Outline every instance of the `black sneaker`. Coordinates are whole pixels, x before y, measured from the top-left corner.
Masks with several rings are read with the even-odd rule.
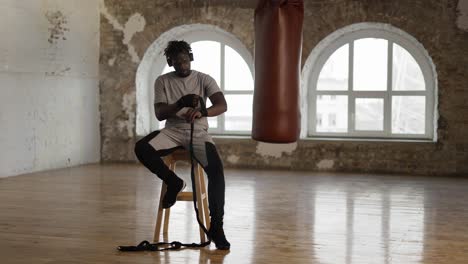
[[[212,240],[215,244],[217,249],[222,250],[229,250],[230,248],[230,244],[227,240],[225,236],[224,231],[221,225],[214,225],[212,226],[211,226],[209,232],[208,230],[208,234]]]
[[[162,207],[166,209],[171,207],[175,204],[177,196],[186,186],[186,184],[182,179],[178,178],[177,179],[174,183],[168,184],[167,185],[167,189],[162,201]]]

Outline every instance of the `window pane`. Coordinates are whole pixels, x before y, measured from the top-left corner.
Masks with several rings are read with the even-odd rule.
[[[208,122],[209,128],[217,128],[218,126],[218,124],[217,117],[208,117]],[[206,104],[206,108],[208,108],[212,106],[211,100],[207,99]]]
[[[366,38],[357,40],[354,43],[354,60],[353,64],[354,70],[354,76],[353,89],[357,91],[383,91],[387,90],[387,67],[388,41],[383,39]]]
[[[230,47],[226,45],[225,48],[225,90],[253,90],[253,78],[250,70],[247,64],[243,58],[235,50]]]
[[[219,42],[211,41],[198,41],[191,44],[191,46],[194,56],[194,60],[191,64],[192,69],[208,74],[215,79],[218,84],[220,84],[220,74],[221,62],[220,57],[221,49],[221,45]]]
[[[163,71],[162,74],[165,74],[173,71],[174,70],[171,66],[170,68],[166,63],[166,66],[165,66]]]
[[[208,122],[209,128],[217,128],[218,126],[217,117],[208,117]]]
[[[162,121],[158,121],[158,129],[160,130],[164,128],[165,126],[165,122],[167,121],[164,120]]]
[[[338,132],[343,133],[348,131],[348,96],[344,96],[340,95],[339,96],[329,95],[318,95],[317,98],[317,105],[316,132]]]
[[[170,67],[166,64],[161,75],[164,74],[169,73],[167,72],[171,72],[173,71],[173,67]],[[164,128],[165,126],[165,122],[167,121],[163,120],[165,121],[158,121],[158,129],[160,130]]]
[[[384,101],[383,99],[369,98],[357,98],[356,103],[355,112],[356,110],[355,119],[355,129],[358,130],[379,131],[383,131],[383,121]]]
[[[317,90],[348,90],[348,78],[349,44],[346,44],[338,49],[329,57],[327,61],[324,65],[320,73],[317,85]]]
[[[417,134],[425,134],[425,96],[392,96],[392,133]]]
[[[403,90],[407,91],[412,90],[425,90],[425,86],[424,79],[421,69],[418,64],[414,58],[407,50],[396,44],[393,44],[393,67],[392,90]]]
[[[236,131],[250,131],[252,126],[252,107],[253,95],[249,94],[250,95],[225,95],[228,106],[228,110],[225,114],[225,130]]]

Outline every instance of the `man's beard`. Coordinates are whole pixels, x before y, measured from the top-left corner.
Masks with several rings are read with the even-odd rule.
[[[185,71],[176,71],[177,75],[181,77],[186,77],[190,75],[191,71],[192,70],[189,70]]]

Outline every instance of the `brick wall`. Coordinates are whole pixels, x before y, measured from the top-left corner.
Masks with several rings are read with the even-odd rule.
[[[439,120],[438,139],[437,143],[411,142],[384,142],[303,140],[291,145],[278,145],[258,143],[248,139],[238,139],[216,138],[217,143],[226,166],[235,167],[341,171],[429,174],[460,175],[468,173],[468,140],[465,134],[468,128],[468,33],[457,26],[459,2],[454,0],[397,0],[393,1],[357,0],[305,0],[303,63],[318,42],[339,28],[359,22],[373,22],[388,23],[407,32],[417,39],[427,50],[437,68],[438,80]],[[197,23],[211,24],[236,35],[252,53],[254,34],[253,21],[254,1],[198,1],[180,0],[176,1],[146,0],[126,1],[108,0],[101,3],[101,33],[100,68],[102,159],[106,161],[134,161],[133,146],[136,140],[134,129],[135,104],[129,104],[135,93],[135,75],[138,63],[131,54],[132,49],[141,60],[145,51],[161,34],[176,26]],[[144,29],[132,31],[131,22],[136,14],[144,18]],[[130,41],[125,43],[126,34],[131,34]]]

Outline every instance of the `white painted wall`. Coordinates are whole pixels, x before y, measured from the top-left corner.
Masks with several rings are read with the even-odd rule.
[[[0,178],[20,174],[87,163],[98,162],[100,158],[99,106],[98,71],[99,45],[99,9],[98,2],[93,0],[0,0],[0,174]]]

